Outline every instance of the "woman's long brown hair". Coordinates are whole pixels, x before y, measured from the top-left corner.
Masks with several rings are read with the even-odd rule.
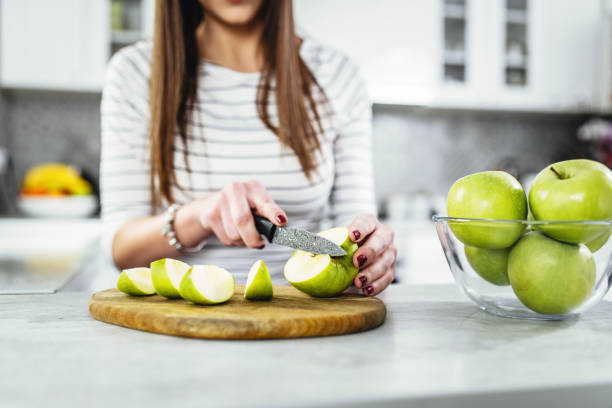
[[[192,105],[196,97],[199,56],[196,29],[206,17],[198,0],[157,0],[150,89],[151,191],[153,213],[165,199],[169,204],[173,202],[172,185],[178,185],[174,168],[174,138],[177,129],[184,146],[187,146],[187,124]],[[265,126],[277,135],[282,145],[291,148],[297,156],[305,174],[309,179],[316,170],[316,152],[320,147],[318,135],[322,128],[317,106],[322,106],[326,101],[324,92],[299,54],[300,41],[295,32],[291,0],[264,0],[258,17],[263,19],[262,43],[264,56],[264,64],[255,100],[259,115]],[[272,123],[268,106],[274,80],[278,127]]]

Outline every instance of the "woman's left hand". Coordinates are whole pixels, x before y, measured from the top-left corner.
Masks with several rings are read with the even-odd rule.
[[[360,248],[355,253],[353,257],[353,264],[360,269],[354,280],[354,285],[366,295],[373,296],[383,291],[393,280],[395,276],[395,263],[397,256],[397,250],[394,244],[394,233],[391,228],[383,224],[374,216],[370,214],[363,214],[356,217],[348,228],[351,240],[359,244]]]

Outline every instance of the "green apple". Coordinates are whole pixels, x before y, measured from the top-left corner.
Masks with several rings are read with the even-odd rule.
[[[138,267],[136,268],[126,269],[121,272],[117,284],[117,289],[129,295],[139,296],[152,295],[156,293],[152,283],[151,270],[145,267]]]
[[[181,261],[169,258],[165,258],[152,262],[151,265],[152,279],[155,290],[159,295],[169,298],[180,298],[179,287],[183,277],[190,267],[189,265]]]
[[[612,233],[612,231],[610,231],[593,240],[588,242],[585,244],[589,249],[592,253],[594,253],[604,246],[606,244],[610,237]]]
[[[520,183],[508,173],[500,171],[487,171],[466,176],[456,181],[448,192],[447,207],[449,217],[463,218],[511,220],[525,220],[527,216],[527,199]],[[466,245],[484,248],[500,249],[512,246],[521,235],[525,227],[522,223],[514,222],[458,221],[450,221],[449,225],[457,238]]]
[[[521,302],[533,311],[544,314],[564,314],[570,312],[582,304],[589,296],[594,285],[596,277],[596,267],[593,255],[584,244],[573,244],[560,242],[550,238],[538,231],[534,231],[525,235],[510,251],[508,262],[508,276],[514,292]]]
[[[506,286],[510,284],[507,273],[509,248],[497,249],[490,249],[473,247],[466,245],[464,250],[467,260],[477,274],[487,281],[498,286]]]
[[[330,297],[342,293],[353,281],[359,271],[353,264],[353,256],[358,248],[357,244],[351,241],[348,229],[344,227],[339,227],[321,232],[319,234],[340,246],[348,253],[344,256],[337,257],[321,254],[315,254],[299,250],[294,252],[284,267],[284,275],[291,285],[303,292],[315,297]]]
[[[244,293],[244,298],[248,300],[270,300],[273,296],[273,287],[267,266],[263,260],[257,260],[252,266],[249,271]]]
[[[235,281],[233,275],[223,268],[211,265],[193,265],[184,276],[180,284],[180,293],[183,298],[197,304],[216,304],[226,302],[233,296],[235,289]]]
[[[530,207],[536,219],[542,221],[573,221],[612,220],[612,171],[606,166],[598,162],[584,159],[578,159],[559,162],[547,167],[540,172],[533,182],[529,195],[529,201]],[[576,243],[586,243],[595,239],[609,230],[609,226],[601,225],[567,224],[538,225],[537,228],[551,237],[565,242]]]

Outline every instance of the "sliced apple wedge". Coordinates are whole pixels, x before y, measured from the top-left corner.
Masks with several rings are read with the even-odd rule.
[[[267,266],[263,260],[258,260],[251,267],[248,275],[244,293],[244,298],[248,300],[268,300],[272,298],[273,294],[273,287]]]
[[[139,267],[123,270],[120,275],[117,284],[117,289],[127,294],[135,296],[146,296],[155,294],[155,290],[152,282],[151,271],[149,268],[143,267]]]
[[[352,261],[353,255],[358,248],[357,244],[350,240],[349,232],[346,227],[338,227],[318,233],[318,235],[325,237],[343,248],[348,253],[341,257],[332,257],[328,255],[310,253],[303,251],[295,251],[285,265],[284,270],[285,277],[291,285],[303,292],[315,297],[331,297],[343,292],[352,282],[358,272]]]
[[[180,295],[185,299],[197,304],[216,304],[225,302],[233,296],[235,288],[235,281],[233,275],[226,270],[217,266],[207,265],[195,265],[189,269],[183,278],[180,285]]]
[[[179,287],[183,277],[190,267],[189,265],[181,261],[169,258],[164,258],[151,263],[151,267],[152,279],[155,290],[159,295],[169,298],[180,298]]]

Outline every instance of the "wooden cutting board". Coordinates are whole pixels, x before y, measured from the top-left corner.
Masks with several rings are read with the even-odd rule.
[[[244,285],[237,285],[235,295],[225,304],[200,306],[184,300],[170,300],[159,296],[131,297],[113,288],[93,294],[89,302],[89,312],[95,319],[105,322],[135,329],[171,335],[197,338],[220,339],[248,339],[291,338],[336,335],[358,332],[378,327],[385,321],[386,311],[384,303],[377,298],[351,294],[345,294],[332,298],[314,298],[304,294],[289,286],[274,286],[274,298],[269,301],[248,301],[243,298]]]

